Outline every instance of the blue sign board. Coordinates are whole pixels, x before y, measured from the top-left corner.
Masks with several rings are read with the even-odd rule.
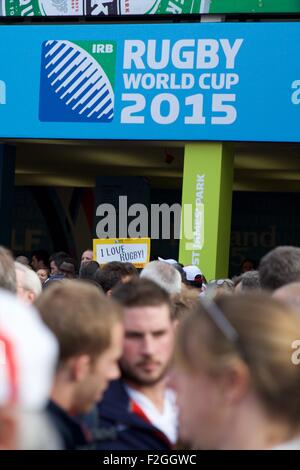
[[[300,23],[215,23],[201,24],[184,24],[50,25],[21,25],[0,27],[0,138],[38,138],[160,140],[269,141],[300,142]]]

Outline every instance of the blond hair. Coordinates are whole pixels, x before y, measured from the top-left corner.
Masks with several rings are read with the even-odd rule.
[[[16,271],[20,271],[23,275],[19,281],[23,289],[33,292],[36,299],[40,295],[42,291],[41,281],[36,273],[36,272],[27,266],[17,261],[14,262],[14,263]]]
[[[248,367],[251,378],[251,384],[264,407],[272,415],[281,417],[298,426],[300,422],[300,402],[299,398],[300,382],[300,366],[294,365],[292,361],[292,344],[296,339],[300,339],[300,313],[289,306],[279,301],[262,294],[238,294],[234,296],[224,296],[217,299],[215,304],[219,310],[219,314],[224,316],[237,334],[237,342],[231,341],[210,314],[207,307],[199,301],[196,305],[192,314],[185,318],[179,328],[176,353],[177,359],[181,365],[195,373],[199,368],[212,375],[219,375],[226,372],[233,360],[243,360]]]
[[[199,300],[199,290],[194,288],[189,288],[182,284],[182,289],[181,293],[173,295],[171,298],[172,314],[172,318],[176,320],[181,320],[187,315],[194,309],[195,305]]]
[[[42,294],[38,299],[35,304],[43,320],[56,336],[58,340],[60,349],[60,354],[59,361],[62,363],[70,358],[83,354],[87,354],[93,358],[97,357],[110,346],[111,338],[111,330],[114,324],[120,320],[120,312],[119,308],[115,303],[100,292],[98,288],[90,284],[79,281],[71,280],[56,283],[44,290]]]

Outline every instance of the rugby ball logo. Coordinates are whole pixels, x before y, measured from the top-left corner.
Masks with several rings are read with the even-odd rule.
[[[113,120],[114,112],[114,92],[113,88],[116,48],[116,44],[111,41],[86,41],[48,40],[43,43],[42,50],[39,117],[40,121],[69,122],[91,122],[108,123]]]

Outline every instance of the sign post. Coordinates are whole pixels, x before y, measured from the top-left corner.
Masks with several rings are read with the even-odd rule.
[[[180,262],[186,265],[197,265],[208,280],[228,276],[228,267],[230,240],[233,170],[233,151],[230,144],[218,143],[189,143],[185,147],[182,204],[182,237],[180,241],[180,252],[179,256]]]

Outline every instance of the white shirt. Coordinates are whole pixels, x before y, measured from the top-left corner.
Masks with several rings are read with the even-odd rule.
[[[176,443],[178,435],[178,410],[175,403],[176,397],[175,393],[171,389],[166,389],[165,393],[163,413],[161,413],[156,407],[150,399],[143,394],[133,389],[126,385],[125,387],[128,394],[133,401],[140,407],[151,423],[151,424],[164,433],[172,444]]]

